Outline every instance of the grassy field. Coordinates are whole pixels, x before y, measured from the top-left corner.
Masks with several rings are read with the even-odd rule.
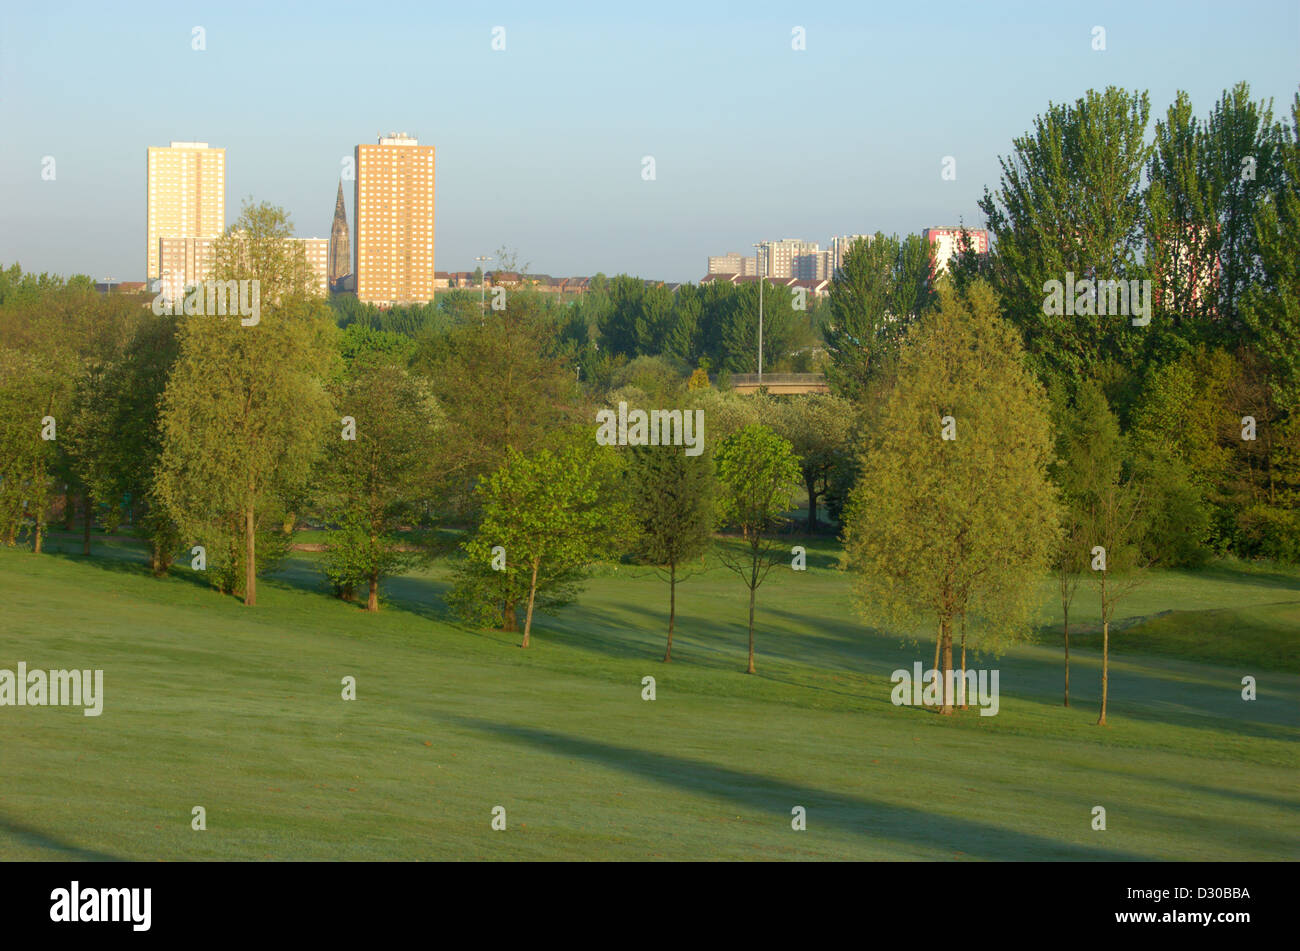
[[[1082,586],[1073,613],[1072,708],[1061,707],[1062,657],[1056,633],[973,665],[1000,669],[1001,712],[947,717],[890,703],[890,671],[930,659],[932,648],[866,629],[852,614],[849,584],[828,544],[809,543],[809,571],[775,571],[759,596],[757,677],[744,675],[745,588],[721,568],[682,585],[673,665],[662,664],[667,589],[649,573],[624,566],[595,578],[578,604],[540,620],[528,652],[510,635],[471,630],[446,619],[441,569],[396,580],[379,616],[329,598],[306,553],[259,586],[258,609],[218,595],[185,568],[154,581],[130,544],[98,542],[90,560],[67,535],[46,556],[0,549],[0,667],[103,668],[105,712],[90,719],[74,708],[0,707],[0,859],[164,859],[1295,859],[1300,857],[1300,572],[1222,564],[1197,574],[1160,573],[1123,603],[1113,643],[1109,728],[1094,727],[1100,687],[1093,596]],[[1242,701],[1241,678],[1257,677],[1258,700]],[[192,807],[206,808],[207,831],[191,830]],[[505,806],[509,829],[492,831],[492,809]],[[807,831],[790,829],[794,806],[807,809]],[[1043,581],[1044,623],[1060,613]],[[357,678],[357,700],[340,699],[344,676]],[[1090,828],[1095,805],[1107,809],[1107,831]],[[657,678],[657,700],[640,699],[646,675]]]

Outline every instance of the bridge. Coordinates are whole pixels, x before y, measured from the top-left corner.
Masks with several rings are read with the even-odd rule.
[[[764,373],[761,377],[761,384],[770,394],[777,395],[816,393],[830,393],[829,387],[822,373]],[[733,388],[739,393],[754,393],[760,388],[760,376],[756,374],[731,374],[730,379]]]

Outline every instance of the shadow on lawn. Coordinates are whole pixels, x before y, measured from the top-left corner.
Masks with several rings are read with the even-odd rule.
[[[1300,590],[1300,576],[1274,570],[1251,570],[1247,567],[1239,567],[1229,562],[1211,562],[1211,563],[1194,571],[1170,571],[1171,575],[1193,582],[1211,580],[1253,585],[1262,587]]]
[[[118,856],[76,846],[51,836],[36,829],[20,824],[0,815],[0,832],[27,846],[54,851],[60,854],[54,858],[89,861],[111,861],[118,862],[126,860]]]
[[[454,715],[445,718],[461,726],[568,757],[580,757],[692,793],[724,798],[789,822],[793,805],[802,805],[817,817],[816,821],[867,840],[899,842],[993,860],[1056,859],[1111,861],[1145,860],[1151,857],[1140,854],[1073,844],[1030,833],[1014,831],[980,822],[828,791],[682,757],[625,747],[551,731]]]
[[[190,570],[186,561],[186,568],[181,569],[179,560],[173,564],[165,576],[157,579],[150,570],[147,550],[116,543],[111,546],[93,547],[91,556],[82,555],[79,544],[76,550],[48,549],[41,555],[79,565],[97,568],[104,571],[130,575],[149,580],[172,580],[211,590],[211,585],[203,573]]]
[[[1288,799],[1262,792],[1232,789],[1216,786],[1208,786],[1158,774],[1136,775],[1131,770],[1112,768],[1094,764],[1089,766],[1090,770],[1109,774],[1132,780],[1157,783],[1192,793],[1202,794],[1208,797],[1214,797],[1232,799],[1272,808],[1293,811],[1300,805],[1296,799]],[[1251,775],[1244,771],[1240,776],[1247,778]]]

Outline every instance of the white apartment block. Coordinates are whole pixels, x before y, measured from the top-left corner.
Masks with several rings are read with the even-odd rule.
[[[815,254],[819,249],[817,243],[788,238],[775,241],[764,242],[759,252],[760,262],[766,266],[760,269],[767,276],[777,278],[788,278],[799,277],[795,272],[797,258],[802,255]]]
[[[225,230],[225,148],[212,148],[205,142],[173,142],[167,147],[147,147],[147,220],[146,279],[162,278],[161,239],[214,238]]]

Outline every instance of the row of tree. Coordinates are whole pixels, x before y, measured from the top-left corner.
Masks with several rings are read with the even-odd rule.
[[[593,453],[595,405],[568,358],[562,318],[537,293],[512,294],[507,309],[447,314],[441,331],[426,323],[405,334],[376,329],[363,320],[340,329],[326,303],[311,294],[305,258],[282,240],[292,229],[280,209],[251,204],[218,247],[214,280],[257,278],[265,305],[256,326],[243,326],[238,315],[157,316],[137,299],[99,296],[85,286],[9,272],[20,292],[0,302],[4,375],[0,379],[3,527],[9,545],[29,534],[39,552],[47,521],[60,503],[69,518],[79,498],[88,542],[94,517],[109,531],[128,520],[149,539],[153,572],[163,575],[179,552],[190,551],[216,588],[257,605],[257,581],[287,553],[296,525],[315,524],[330,530],[320,563],[336,594],[378,611],[381,582],[448,548],[437,529],[462,529],[450,605],[462,616],[514,631],[522,615],[524,647],[529,643],[536,608],[567,602],[596,561],[630,555],[667,572],[670,612],[666,658],[670,660],[677,583],[722,527],[733,524],[744,534],[746,555],[724,555],[751,590],[749,668],[753,670],[753,599],[775,551],[771,538],[804,475],[791,443],[757,422],[761,405],[710,388],[661,390],[659,407],[707,413],[707,452],[688,456],[682,447],[613,447]],[[626,366],[619,393],[636,399],[665,381],[662,364]],[[806,478],[814,487],[824,464],[811,459]],[[743,462],[756,456],[772,459],[767,469]]]
[[[262,318],[254,328],[228,317],[157,318],[137,301],[94,296],[85,281],[0,273],[0,538],[11,544],[28,530],[38,551],[53,501],[81,499],[85,526],[97,510],[108,527],[128,516],[149,534],[156,572],[180,549],[202,543],[215,584],[256,604],[256,580],[288,547],[292,528],[307,519],[332,530],[322,565],[338,595],[378,608],[381,580],[437,550],[438,527],[463,528],[449,604],[463,616],[530,636],[535,610],[569,600],[595,561],[629,555],[662,570],[668,583],[670,656],[677,586],[721,526],[740,534],[715,553],[749,588],[752,671],[755,592],[779,558],[772,535],[802,482],[812,530],[822,505],[840,525],[865,617],[935,643],[935,668],[953,670],[953,649],[993,649],[1028,632],[1036,579],[1055,566],[1062,598],[1067,672],[1070,605],[1081,578],[1096,581],[1102,610],[1104,720],[1110,623],[1116,601],[1148,565],[1193,565],[1215,553],[1300,559],[1300,421],[1295,410],[1295,293],[1298,135],[1236,88],[1204,123],[1189,118],[1183,96],[1145,148],[1146,98],[1112,89],[1048,111],[1021,140],[984,207],[997,244],[989,255],[964,254],[938,279],[921,238],[878,236],[851,249],[822,314],[834,395],[787,400],[718,391],[694,362],[751,369],[758,315],[755,285],[660,288],[619,276],[568,307],[531,291],[511,291],[500,311],[462,293],[421,309],[342,313],[311,294],[306,260],[282,240],[291,230],[279,209],[250,205],[218,247],[215,279],[261,279]],[[705,412],[707,452],[696,458],[675,447],[596,447],[594,410],[618,404]],[[1066,274],[1154,282],[1153,321],[1050,311],[1042,290]],[[764,341],[788,353],[778,311],[804,318],[791,302],[764,296]],[[1198,241],[1169,250],[1163,242],[1190,234]]]

